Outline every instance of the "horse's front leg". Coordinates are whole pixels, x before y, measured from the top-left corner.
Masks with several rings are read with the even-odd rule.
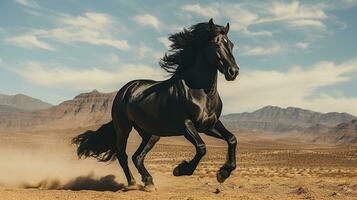
[[[223,182],[229,177],[231,173],[236,167],[236,154],[237,140],[235,136],[229,131],[228,131],[221,122],[222,121],[218,121],[212,129],[205,132],[208,135],[218,138],[223,139],[227,142],[228,146],[228,154],[227,159],[225,163],[220,169],[217,173],[217,178],[218,182]]]
[[[194,126],[194,125],[191,120],[187,120],[185,123],[185,130],[184,137],[188,140],[195,146],[196,150],[196,154],[192,160],[188,162],[184,161],[180,164],[174,169],[173,174],[174,176],[191,175],[192,175],[198,164],[202,158],[206,153],[206,148],[205,144],[199,135],[198,132]]]

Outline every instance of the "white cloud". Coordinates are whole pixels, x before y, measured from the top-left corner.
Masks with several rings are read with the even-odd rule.
[[[208,18],[216,17],[218,14],[218,10],[211,6],[202,6],[198,4],[187,4],[189,5],[184,5],[182,8],[183,11],[185,11],[198,14],[199,15],[204,16]]]
[[[278,20],[297,19],[309,19],[322,20],[327,18],[326,14],[325,13],[321,8],[314,6],[305,6],[301,5],[299,1],[294,1],[290,3],[288,2],[274,2],[270,8],[269,9],[270,13],[274,16],[276,17],[272,19]]]
[[[44,36],[51,37],[63,42],[83,42],[92,44],[97,45],[102,45],[111,46],[121,50],[128,50],[129,46],[126,40],[119,40],[113,37],[112,33],[115,29],[113,26],[116,24],[114,19],[108,14],[102,13],[87,12],[82,16],[73,17],[75,16],[68,16],[57,20],[65,26],[60,28],[45,30],[42,32]],[[39,32],[41,35],[41,30]]]
[[[139,56],[140,59],[142,59],[148,56],[148,54],[152,53],[153,50],[147,46],[143,43],[142,42],[138,48],[137,47],[137,52]]]
[[[252,36],[259,36],[272,37],[273,35],[274,34],[270,31],[253,31],[253,32],[249,30],[246,28],[242,29],[242,30],[245,35]]]
[[[51,47],[47,44],[40,41],[36,38],[49,38],[61,42],[65,43],[80,42],[87,43],[95,45],[101,45],[110,46],[122,50],[129,50],[129,43],[125,40],[120,40],[115,38],[112,33],[116,31],[115,27],[116,23],[114,19],[110,15],[103,13],[86,12],[83,16],[62,16],[57,18],[58,28],[48,29],[38,29],[26,34],[26,37],[18,36],[21,40],[28,40],[28,42],[40,48],[50,49]],[[20,45],[20,42],[16,42]],[[21,45],[24,47],[26,45]]]
[[[249,46],[245,46],[243,49],[243,55],[252,56],[271,55],[276,54],[280,52],[282,49],[283,48],[279,45],[275,44],[270,47],[266,47],[256,46],[255,47]]]
[[[38,5],[34,2],[30,0],[15,0],[15,2],[23,6],[29,7],[32,8],[38,8]]]
[[[103,57],[103,62],[109,64],[115,64],[121,61],[121,59],[118,55],[114,54],[110,54]]]
[[[30,48],[30,49],[34,48],[38,48],[47,50],[51,50],[51,51],[55,50],[55,48],[45,42],[39,40],[36,36],[32,35],[22,35],[13,37],[7,39],[7,41],[15,45],[26,48]]]
[[[171,43],[168,39],[167,37],[160,37],[156,39],[167,48],[169,48],[169,47]]]
[[[308,29],[312,28],[320,30],[324,30],[326,26],[325,26],[324,22],[328,17],[323,9],[323,7],[317,4],[315,5],[303,5],[297,1],[293,1],[291,2],[275,2],[268,6],[266,11],[270,14],[263,17],[256,21],[256,24],[267,23],[279,22],[287,24],[288,27],[292,29],[304,29],[308,30]]]
[[[159,20],[154,16],[149,14],[146,14],[142,15],[138,15],[134,17],[134,19],[138,24],[147,26],[151,26],[155,28],[157,30],[161,29],[160,28],[160,24],[161,24]]]
[[[61,19],[57,19],[61,22],[70,26],[74,26],[89,29],[101,29],[106,28],[112,24],[113,20],[111,16],[107,14],[103,13],[87,12],[82,16],[76,16],[78,17],[71,16],[65,17]]]
[[[38,16],[42,16],[42,14],[36,11],[28,9],[24,9],[24,13],[25,12],[32,15]]]
[[[249,26],[254,24],[259,18],[255,11],[250,11],[244,8],[239,4],[231,4],[213,3],[206,6],[204,6],[197,4],[189,4],[185,5],[181,8],[184,12],[191,13],[202,16],[207,18],[207,22],[209,18],[219,19],[223,17],[228,17],[231,22],[231,30],[237,31],[243,34],[251,36],[272,36],[272,31],[263,30],[253,31],[249,30]]]
[[[305,3],[303,4],[298,1],[286,2],[263,2],[263,4],[232,3],[231,4],[223,3],[212,3],[207,5],[193,4],[188,4],[181,7],[184,12],[202,16],[209,18],[211,17],[219,19],[217,20],[228,18],[231,23],[231,29],[247,36],[258,36],[271,37],[276,27],[273,30],[268,27],[259,25],[266,24],[277,23],[283,27],[291,29],[296,29],[309,30],[312,28],[319,31],[324,31],[326,28],[326,21],[328,17],[325,11],[326,7],[317,2],[313,3]]]
[[[323,22],[316,20],[312,20],[304,19],[302,20],[294,20],[290,22],[290,27],[293,29],[298,29],[311,27],[312,28],[320,29],[322,30],[326,28],[326,27]]]
[[[28,62],[23,64],[24,66],[15,69],[11,69],[16,73],[28,81],[45,87],[49,87],[64,88],[72,90],[91,90],[95,88],[106,91],[118,90],[118,87],[134,79],[145,78],[149,78],[158,80],[162,80],[164,77],[163,71],[158,68],[153,68],[146,65],[122,64],[124,65],[118,67],[117,70],[105,70],[98,68],[77,69],[57,64],[49,63]]]
[[[151,61],[157,61],[162,57],[162,53],[154,50],[151,48],[147,46],[142,42],[141,42],[139,46],[139,47],[136,48],[136,51],[139,56],[139,59],[144,59],[144,58],[148,60],[155,59]]]
[[[300,49],[304,49],[303,50],[308,48],[310,45],[309,43],[305,42],[299,42],[295,44],[296,47]]]
[[[237,80],[233,82],[226,82],[220,75],[219,87],[221,96],[222,95],[226,113],[248,111],[252,111],[267,105],[275,105],[284,107],[293,106],[305,108],[323,112],[335,111],[352,113],[357,115],[357,98],[338,96],[337,97],[326,94],[317,95],[317,90],[321,88],[347,82],[352,80],[351,74],[357,73],[357,60],[352,60],[338,65],[331,62],[320,62],[307,68],[294,67],[287,71],[264,70],[244,71],[239,75]]]

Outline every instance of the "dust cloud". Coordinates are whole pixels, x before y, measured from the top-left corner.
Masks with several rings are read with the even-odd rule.
[[[23,188],[63,189],[74,190],[82,190],[115,191],[121,189],[125,181],[121,170],[117,162],[109,163],[99,163],[94,159],[78,160],[75,146],[71,145],[70,141],[74,134],[37,133],[39,134],[15,133],[0,133],[0,185],[8,187]]]

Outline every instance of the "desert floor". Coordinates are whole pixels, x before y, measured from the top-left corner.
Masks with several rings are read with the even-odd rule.
[[[34,133],[0,133],[0,200],[45,200],[49,199],[82,200],[98,199],[102,200],[111,199],[357,199],[357,147],[351,147],[312,145],[297,143],[292,140],[274,140],[269,137],[256,137],[251,134],[238,134],[239,146],[237,153],[238,165],[236,170],[226,182],[222,184],[217,183],[215,176],[216,172],[225,160],[227,148],[224,142],[205,137],[208,152],[192,176],[180,177],[174,177],[171,170],[184,159],[189,160],[194,154],[194,148],[181,138],[163,138],[148,155],[146,161],[146,166],[153,176],[157,187],[157,192],[147,192],[140,190],[125,191],[125,180],[121,169],[116,161],[110,164],[97,162],[93,159],[77,160],[75,153],[75,147],[70,144],[70,138],[78,131]],[[128,149],[129,155],[134,151],[139,141],[133,132]],[[140,184],[140,177],[136,172],[135,166],[131,165],[131,169],[135,174],[136,180]]]

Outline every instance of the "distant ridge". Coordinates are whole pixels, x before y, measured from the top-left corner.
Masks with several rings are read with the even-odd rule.
[[[230,114],[222,116],[222,120],[229,128],[239,130],[244,130],[255,131],[279,133],[280,132],[305,132],[307,129],[312,128],[318,124],[322,127],[323,126],[333,127],[338,124],[350,121],[357,118],[357,117],[346,113],[328,112],[330,113],[322,113],[304,109],[293,107],[282,108],[277,106],[267,106],[253,112],[249,112]]]
[[[25,110],[38,110],[50,108],[52,105],[48,103],[42,101],[38,99],[22,94],[10,95],[0,94],[0,105],[13,107],[14,108]]]
[[[0,105],[0,114],[3,113],[15,112],[19,112],[23,110],[17,108],[5,105]]]
[[[344,144],[357,144],[357,121],[355,118],[354,120],[344,123],[339,124],[334,127],[323,133],[318,135],[314,140],[314,142],[323,143]]]
[[[79,94],[74,99],[65,101],[56,106],[41,110],[31,111],[22,110],[15,112],[10,112],[2,115],[0,112],[0,129],[16,130],[33,129],[42,129],[46,130],[61,129],[66,129],[86,127],[97,125],[104,123],[110,119],[110,113],[113,100],[115,96],[116,92],[108,93],[101,93],[94,89],[92,92]]]
[[[266,134],[273,134],[282,137],[292,134],[304,138],[309,138],[308,140],[312,142],[322,143],[343,144],[357,143],[357,135],[355,130],[357,117],[346,113],[340,113],[334,112],[324,113],[293,107],[282,108],[277,106],[267,106],[252,112],[237,113],[225,115],[221,117],[222,122],[232,131],[251,133],[258,132]],[[8,106],[0,106],[3,112],[0,111],[0,130],[4,131],[19,130],[52,130],[85,128],[98,126],[111,120],[111,110],[113,101],[117,92],[104,93],[94,90],[90,92],[79,94],[71,100],[65,101],[56,106],[41,110],[32,111],[19,109]]]

